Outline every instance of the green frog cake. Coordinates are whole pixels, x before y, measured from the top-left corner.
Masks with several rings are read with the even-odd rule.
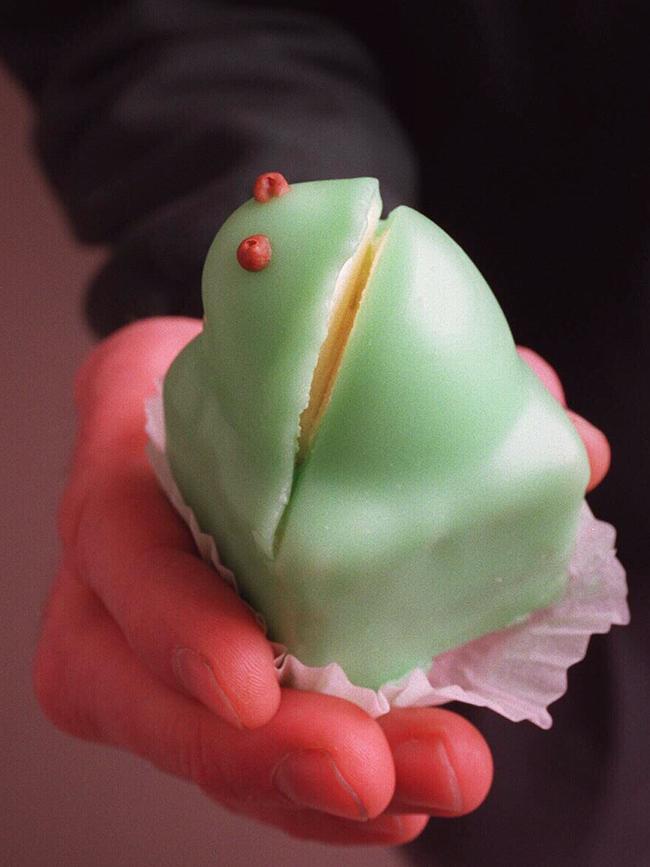
[[[177,487],[201,529],[215,540],[221,561],[234,573],[242,597],[265,618],[269,636],[308,667],[338,663],[351,683],[374,690],[418,668],[426,670],[436,656],[485,635],[514,626],[565,595],[589,468],[585,449],[567,415],[520,358],[502,310],[481,274],[466,254],[441,228],[410,207],[397,207],[383,220],[378,181],[362,178],[288,184],[280,174],[270,173],[258,177],[253,196],[227,219],[210,247],[203,273],[204,330],[174,360],[163,385],[166,455]]]

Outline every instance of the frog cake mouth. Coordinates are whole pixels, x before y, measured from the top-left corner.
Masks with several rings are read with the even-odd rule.
[[[298,446],[296,456],[296,468],[305,462],[329,403],[356,318],[372,276],[377,266],[389,232],[384,221],[380,221],[381,201],[375,200],[371,203],[368,213],[366,230],[357,248],[341,269],[337,278],[328,319],[327,334],[321,345],[311,381],[308,403],[300,414],[298,430]]]

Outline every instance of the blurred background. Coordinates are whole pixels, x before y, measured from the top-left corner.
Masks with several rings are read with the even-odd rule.
[[[263,864],[267,867],[336,867],[391,867],[404,863],[397,850],[337,848],[302,843],[222,811],[187,784],[164,775],[138,759],[114,750],[77,741],[54,730],[42,717],[31,692],[30,671],[41,608],[57,562],[55,515],[72,440],[74,422],[71,394],[74,371],[92,343],[79,313],[83,284],[100,263],[103,253],[76,246],[30,154],[30,109],[15,85],[0,67],[0,182],[3,193],[0,211],[0,302],[2,409],[0,424],[2,488],[5,498],[2,516],[2,608],[4,615],[0,631],[3,699],[0,708],[0,863],[9,867],[132,867],[191,867]]]

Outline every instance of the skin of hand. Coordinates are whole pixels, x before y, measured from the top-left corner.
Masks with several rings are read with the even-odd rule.
[[[195,319],[149,319],[126,327],[100,344],[81,368],[75,385],[79,425],[69,481],[60,510],[61,566],[46,607],[34,667],[35,692],[45,715],[61,730],[78,737],[118,746],[145,758],[162,770],[193,781],[210,797],[230,809],[275,826],[301,838],[339,844],[401,844],[418,836],[431,816],[459,816],[477,808],[489,792],[493,772],[491,752],[479,732],[458,714],[440,708],[398,709],[375,721],[344,699],[279,688],[271,648],[249,608],[197,555],[189,532],[157,484],[145,454],[144,401],[180,349],[201,329]],[[609,447],[603,434],[580,417],[571,415],[591,458],[592,488],[604,477],[609,464]],[[530,349],[519,352],[559,401],[564,402],[562,387],[553,369]]]

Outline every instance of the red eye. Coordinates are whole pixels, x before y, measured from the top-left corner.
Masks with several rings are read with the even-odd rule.
[[[237,259],[241,267],[249,271],[259,271],[265,269],[271,260],[272,250],[268,236],[261,234],[257,234],[245,238],[240,244],[237,250]]]
[[[253,189],[253,195],[256,200],[261,203],[266,203],[272,198],[281,196],[289,192],[290,187],[284,176],[281,173],[273,172],[261,174],[256,180]]]

